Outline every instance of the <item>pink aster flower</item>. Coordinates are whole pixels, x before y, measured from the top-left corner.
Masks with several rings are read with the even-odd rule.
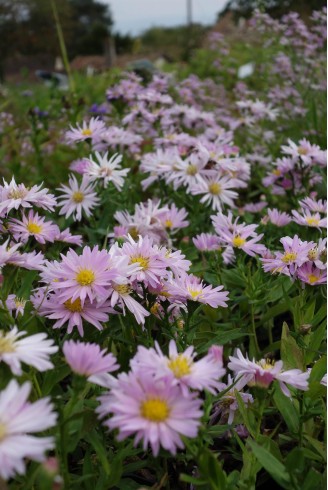
[[[214,404],[213,409],[213,413],[211,416],[211,424],[216,423],[216,419],[220,416],[222,423],[232,424],[236,413],[239,409],[236,393],[237,392],[246,406],[249,404],[254,402],[252,395],[241,391],[243,382],[234,383],[234,381],[229,374],[228,376],[228,383],[226,384],[221,383],[221,387],[220,390],[223,391],[230,387],[229,386],[234,384],[228,392],[221,396],[218,402]]]
[[[165,228],[171,232],[177,231],[188,226],[190,222],[185,219],[188,215],[187,210],[186,212],[185,208],[178,209],[173,202],[171,207],[159,214],[159,219]]]
[[[100,200],[94,190],[95,184],[91,184],[89,177],[83,175],[81,184],[79,184],[75,176],[71,175],[69,179],[69,186],[63,185],[58,190],[62,191],[63,195],[60,198],[59,206],[61,206],[60,215],[65,215],[65,219],[72,215],[76,220],[80,221],[82,218],[82,212],[83,210],[87,217],[90,217],[92,213],[92,209],[99,204]]]
[[[60,232],[60,231],[57,225],[49,221],[46,221],[44,217],[38,216],[40,215],[36,212],[31,209],[26,217],[24,213],[22,216],[22,221],[12,218],[9,223],[10,230],[12,233],[16,241],[20,241],[24,243],[28,241],[29,237],[34,237],[36,241],[42,244],[46,244],[46,241],[50,242],[54,242],[56,237]]]
[[[31,298],[32,302],[39,315],[57,321],[51,326],[55,329],[63,327],[67,322],[67,332],[71,334],[75,326],[82,338],[84,334],[83,321],[87,322],[94,326],[99,330],[104,329],[102,324],[108,322],[110,313],[115,313],[108,301],[100,303],[91,303],[89,299],[86,299],[83,305],[80,299],[61,301],[60,292],[53,293],[47,295],[46,289],[42,288]]]
[[[54,448],[55,445],[53,437],[45,437],[39,438],[32,435],[33,433],[43,431],[48,429],[56,424],[57,414],[53,411],[53,407],[48,398],[44,398],[32,403],[27,402],[32,386],[28,381],[20,387],[16,380],[12,380],[3,391],[0,392],[0,426],[1,430],[0,447],[0,476],[6,480],[18,474],[24,474],[25,470],[25,458],[40,462],[45,459],[45,452]]]
[[[274,208],[275,209],[268,209],[267,214],[268,212],[268,217],[270,222],[275,225],[279,227],[282,227],[287,225],[292,221],[292,217],[287,213],[285,212],[281,212],[278,210]]]
[[[302,266],[298,268],[296,273],[296,277],[304,283],[308,284],[312,286],[323,284],[327,284],[327,274],[326,270],[320,269],[310,262],[305,262]]]
[[[89,247],[84,247],[81,255],[77,255],[74,250],[70,249],[66,256],[61,254],[62,262],[48,263],[42,274],[42,278],[43,282],[50,284],[52,289],[59,290],[62,302],[69,300],[73,302],[79,298],[83,306],[86,298],[92,301],[103,302],[109,295],[109,287],[113,279],[119,282],[120,275],[117,269],[111,266],[111,258],[106,250],[99,250],[97,246],[92,249]]]
[[[103,134],[106,130],[106,126],[104,122],[97,118],[92,117],[89,122],[83,121],[82,128],[78,123],[76,129],[70,126],[70,130],[66,132],[66,138],[68,142],[76,142],[88,140],[91,140],[93,144],[100,141]]]
[[[110,302],[111,306],[113,307],[117,305],[122,308],[124,316],[126,313],[126,308],[133,314],[138,324],[144,325],[146,317],[150,315],[150,314],[137,300],[132,297],[133,289],[130,285],[126,284],[115,284],[114,282]]]
[[[262,254],[265,250],[265,246],[258,243],[262,238],[264,234],[257,235],[255,231],[258,225],[251,225],[237,224],[237,220],[227,228],[219,224],[219,215],[212,217],[212,219],[216,230],[219,235],[221,243],[227,247],[231,247],[235,249],[241,249],[250,256],[254,256],[257,254]]]
[[[75,245],[80,246],[82,245],[83,241],[82,235],[72,235],[69,228],[67,228],[64,230],[59,232],[55,238],[55,241],[58,241]]]
[[[18,248],[23,244],[20,243],[13,245],[9,243],[9,238],[1,245],[0,246],[0,268],[2,268],[5,264],[10,263],[15,263],[20,260],[21,256],[22,255],[18,252]]]
[[[24,336],[28,333],[24,331],[18,331],[17,327],[14,326],[10,331],[6,332],[0,329],[0,361],[7,363],[14,375],[22,375],[21,362],[23,362],[34,367],[40,371],[44,371],[54,368],[53,364],[49,361],[50,355],[58,351],[58,347],[53,345],[54,344],[53,340],[47,338],[46,334],[42,333],[33,335],[20,339],[20,337]]]
[[[85,173],[90,164],[89,160],[86,158],[81,158],[83,159],[79,159],[72,161],[69,167],[69,169],[73,171],[82,175]]]
[[[218,236],[213,234],[207,233],[200,233],[202,234],[198,235],[192,239],[195,246],[198,250],[207,252],[210,251],[215,251],[219,249],[220,247],[220,240]]]
[[[313,145],[305,139],[301,139],[296,145],[292,140],[288,139],[288,146],[284,145],[280,148],[285,154],[289,155],[293,158],[301,158],[305,165],[311,164],[312,158],[320,149],[317,145]]]
[[[306,198],[300,201],[300,205],[303,209],[307,209],[310,211],[316,212],[324,214],[327,214],[327,201],[325,200],[321,200],[321,199],[317,201],[316,200],[309,197]]]
[[[19,207],[28,208],[34,206],[53,211],[56,205],[56,200],[52,194],[48,194],[48,188],[41,189],[42,185],[35,185],[30,188],[25,186],[24,184],[16,184],[14,176],[9,184],[5,180],[3,186],[0,186],[0,214],[7,214],[12,209],[19,209]]]
[[[144,282],[147,286],[149,284],[154,287],[160,283],[161,278],[167,275],[166,267],[168,266],[165,256],[159,247],[153,244],[153,241],[148,237],[143,237],[139,236],[139,241],[134,241],[132,237],[128,234],[128,240],[125,242],[120,250],[120,254],[129,257],[130,264],[137,264],[139,267],[138,271],[134,272],[131,276],[131,281],[135,280]]]
[[[294,219],[293,221],[302,226],[313,227],[320,229],[321,228],[327,228],[327,218],[321,218],[321,217],[318,211],[314,213],[307,209],[303,209],[303,210],[302,214],[295,210],[292,210],[292,212]]]
[[[275,252],[275,258],[261,258],[263,265],[264,272],[271,272],[275,273],[280,272],[289,275],[294,275],[295,271],[306,262],[308,261],[308,254],[315,245],[313,242],[302,241],[296,234],[294,238],[288,237],[283,237],[280,241],[284,248],[284,253],[280,252]]]
[[[36,253],[34,250],[33,252],[20,254],[19,261],[18,259],[10,263],[14,263],[26,269],[31,270],[37,270],[39,271],[43,269],[45,262],[45,258],[42,252]]]
[[[122,169],[120,164],[122,160],[122,155],[115,154],[110,158],[108,158],[108,151],[103,156],[99,152],[95,152],[97,163],[90,155],[89,160],[89,165],[85,172],[88,177],[92,180],[97,180],[99,179],[103,181],[104,188],[107,188],[109,182],[112,182],[118,191],[121,191],[124,184],[124,179],[130,170],[131,169]]]
[[[187,300],[194,301],[209,305],[216,309],[218,306],[227,307],[228,293],[227,291],[222,291],[223,286],[219,286],[214,288],[210,285],[205,285],[201,279],[191,274],[186,274],[175,278],[166,284],[166,289],[171,296],[183,302]]]
[[[15,318],[17,318],[19,314],[24,314],[25,304],[26,306],[26,300],[19,298],[14,294],[9,294],[6,301],[5,300],[5,304],[11,315],[13,314],[13,311],[16,311]]]
[[[183,353],[178,353],[177,347],[175,342],[172,339],[169,344],[169,357],[165,356],[161,350],[158,343],[155,341],[155,349],[152,348],[148,349],[139,345],[137,353],[130,363],[132,370],[140,370],[140,373],[144,372],[153,373],[156,379],[172,377],[174,383],[181,387],[183,395],[188,397],[190,393],[190,389],[200,391],[204,389],[214,394],[221,388],[221,383],[217,382],[225,373],[222,360],[222,348],[221,351],[221,357],[210,352],[200,360],[195,360],[196,354],[193,346],[188,347]]]
[[[154,456],[158,455],[161,446],[172,454],[176,454],[177,448],[183,449],[184,445],[181,439],[181,435],[192,438],[197,436],[198,429],[200,425],[200,419],[203,413],[200,409],[201,400],[191,396],[187,398],[182,396],[180,388],[165,379],[157,380],[147,371],[133,372],[120,374],[110,393],[99,398],[101,404],[97,410],[101,418],[112,414],[111,418],[105,420],[104,424],[112,430],[119,429],[118,440],[122,440],[135,434],[135,446],[142,440],[144,451],[150,443]]]
[[[326,264],[327,260],[327,238],[322,239],[320,238],[317,244],[316,244],[312,247],[308,253],[308,258],[316,267],[320,269],[325,270],[327,266]]]
[[[262,211],[267,205],[268,203],[264,201],[259,201],[261,202],[247,204],[242,208],[244,211],[252,213],[258,213]]]
[[[285,396],[291,397],[290,392],[286,385],[286,383],[298,389],[306,391],[308,388],[308,383],[309,373],[296,369],[292,369],[287,371],[283,371],[283,362],[281,361],[274,362],[266,359],[262,359],[257,362],[255,360],[251,361],[246,357],[244,357],[240,349],[237,349],[237,357],[231,356],[229,357],[230,361],[227,367],[234,372],[235,376],[239,378],[241,375],[240,384],[244,386],[247,384],[254,385],[267,389],[274,380],[278,380],[281,389]]]
[[[107,353],[106,349],[101,350],[98,344],[91,343],[75,342],[71,340],[64,342],[63,351],[66,361],[74,372],[79,375],[87,377],[88,381],[99,385],[105,387],[111,386],[111,376],[108,374],[116,370],[120,367],[116,362],[116,358],[111,353]]]

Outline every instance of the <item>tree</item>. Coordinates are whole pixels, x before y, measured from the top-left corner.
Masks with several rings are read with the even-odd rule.
[[[48,54],[54,57],[60,54],[58,40],[50,0],[0,0],[0,50],[2,59],[16,53],[27,55]],[[60,21],[70,58],[80,54],[102,54],[104,50],[104,41],[111,33],[112,19],[109,7],[95,0],[60,0],[57,5]]]

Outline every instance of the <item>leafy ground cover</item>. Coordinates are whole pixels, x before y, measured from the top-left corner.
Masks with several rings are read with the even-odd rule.
[[[0,129],[3,182],[0,188],[1,241],[0,420],[0,474],[2,488],[34,489],[227,489],[277,488],[307,490],[325,486],[326,347],[326,242],[325,11],[315,12],[307,25],[293,12],[279,21],[259,13],[251,20],[249,45],[230,44],[213,32],[206,50],[197,51],[189,66],[145,81],[133,73],[116,73],[91,79],[75,78],[75,94],[62,94],[54,89],[9,87],[0,113]],[[240,62],[253,62],[254,73],[244,80],[236,78]]]

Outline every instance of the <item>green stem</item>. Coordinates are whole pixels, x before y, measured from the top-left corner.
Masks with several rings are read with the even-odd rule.
[[[260,351],[256,332],[255,317],[254,306],[255,305],[251,304],[251,315],[252,331],[253,335],[254,345],[256,352],[257,355],[259,355]]]
[[[71,71],[67,53],[63,32],[61,26],[57,8],[55,0],[51,0],[51,5],[55,21],[60,47],[62,57],[65,68],[68,76],[70,89],[71,93],[75,93],[75,86]]]

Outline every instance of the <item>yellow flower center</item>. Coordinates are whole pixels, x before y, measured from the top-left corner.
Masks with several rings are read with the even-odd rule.
[[[95,279],[95,275],[93,271],[89,269],[81,269],[79,273],[76,276],[76,281],[82,286],[88,286],[93,283]]]
[[[310,274],[306,277],[308,277],[308,280],[310,284],[313,284],[319,281],[320,277],[313,275],[315,274]]]
[[[280,176],[281,175],[281,171],[278,169],[274,169],[272,173],[272,174],[276,176]]]
[[[29,233],[34,234],[39,234],[42,230],[42,226],[32,222],[29,222],[26,227],[29,232]]]
[[[297,254],[293,252],[286,252],[282,258],[281,256],[281,260],[286,264],[291,263],[295,261],[297,257]]]
[[[173,223],[171,219],[170,221],[169,219],[164,222],[166,223],[164,223],[166,228],[171,228],[173,227]]]
[[[64,306],[70,311],[75,313],[76,312],[81,312],[83,311],[83,307],[82,307],[80,298],[78,298],[74,301],[68,300],[64,302]]]
[[[260,366],[265,370],[271,370],[275,364],[275,360],[271,359],[267,358],[269,359],[262,360],[256,363]]]
[[[2,423],[0,421],[0,442],[5,438],[7,433],[6,426]]]
[[[192,362],[190,361],[184,356],[180,354],[176,358],[169,361],[168,364],[169,369],[174,373],[175,377],[180,378],[187,375],[191,373],[190,365],[191,367]]]
[[[81,133],[83,136],[91,136],[92,134],[92,130],[90,129],[83,129]]]
[[[306,217],[306,222],[307,222],[309,226],[313,226],[315,227],[319,225],[319,221],[321,221],[317,218],[313,217],[308,217],[307,219]]]
[[[208,187],[209,192],[213,195],[219,195],[221,192],[221,186],[217,183],[215,182],[211,184]]]
[[[196,175],[198,173],[198,169],[197,166],[191,164],[191,165],[188,166],[186,170],[186,174],[192,176]]]
[[[19,298],[16,297],[14,300],[14,302],[17,308],[21,307],[25,307],[26,301],[26,300]]]
[[[301,155],[307,155],[308,153],[308,149],[304,147],[300,146],[299,146],[297,150],[300,156]]]
[[[130,234],[132,238],[137,239],[139,234],[139,231],[136,226],[129,228],[129,234]]]
[[[114,288],[114,290],[118,292],[120,294],[129,294],[131,291],[131,289],[129,285],[116,285]]]
[[[159,398],[151,398],[144,401],[141,405],[140,410],[141,416],[153,422],[163,422],[168,418],[170,411],[168,404],[163,400]]]
[[[149,264],[149,259],[141,256],[135,256],[130,259],[130,264],[136,263],[140,263],[139,264],[142,269],[147,269],[147,268]]]
[[[25,197],[27,195],[29,188],[25,188],[27,189],[15,189],[11,190],[8,194],[8,197],[11,199],[21,199]]]
[[[308,258],[311,260],[315,260],[317,257],[318,253],[318,249],[315,247],[311,249],[308,253]]]
[[[84,194],[82,193],[83,192],[77,191],[72,194],[72,199],[75,203],[79,203],[83,202],[84,198]]]
[[[193,300],[196,300],[198,298],[202,298],[203,294],[202,293],[202,289],[196,289],[196,290],[189,287],[187,289],[189,293]]]
[[[232,239],[232,243],[234,247],[239,248],[240,248],[245,244],[246,240],[242,238],[238,235],[237,235]]]
[[[154,315],[156,315],[158,313],[160,305],[159,303],[154,303],[150,309],[150,313]]]
[[[0,354],[2,354],[11,353],[15,351],[14,342],[14,340],[6,337],[5,334],[0,334]]]

